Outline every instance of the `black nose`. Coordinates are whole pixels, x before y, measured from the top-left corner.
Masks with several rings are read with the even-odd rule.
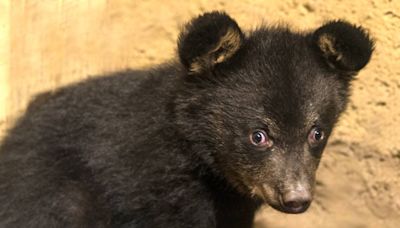
[[[282,205],[286,213],[301,213],[307,210],[311,202],[311,194],[307,191],[303,189],[302,190],[290,191],[282,195]]]

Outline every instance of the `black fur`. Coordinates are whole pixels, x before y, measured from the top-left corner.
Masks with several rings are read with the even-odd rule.
[[[371,39],[368,34],[363,28],[356,26],[344,21],[339,20],[337,21],[332,21],[327,23],[323,26],[316,30],[316,31],[313,35],[314,42],[318,44],[318,40],[323,34],[333,36],[334,40],[333,47],[336,53],[328,53],[327,57],[327,61],[330,62],[340,70],[347,71],[358,71],[364,67],[369,61],[374,48],[374,43]],[[342,57],[338,59],[338,55],[342,55]]]
[[[364,31],[343,22],[331,22],[311,33],[297,33],[283,27],[261,27],[245,36],[232,18],[223,13],[212,12],[194,19],[181,34],[178,47],[180,61],[160,66],[154,70],[134,71],[130,70],[93,79],[38,96],[31,104],[26,113],[7,134],[0,148],[0,227],[172,227],[251,227],[255,211],[264,202],[279,210],[292,213],[283,206],[280,197],[298,182],[311,193],[317,167],[331,130],[347,103],[350,80],[341,76],[344,72],[332,70],[326,63],[326,53],[321,53],[315,37],[327,33],[336,38],[335,48],[344,56],[342,62],[332,64],[342,70],[358,71],[367,63],[372,52],[372,43]],[[256,129],[264,129],[273,143],[271,148],[253,146],[249,140],[249,134]],[[325,132],[324,140],[317,144],[309,144],[309,133],[317,125]],[[194,73],[190,64],[201,59]]]
[[[235,52],[233,45],[240,46],[244,36],[236,22],[226,14],[222,12],[215,12],[211,13],[206,13],[194,19],[185,26],[179,37],[178,46],[178,51],[181,63],[187,68],[190,69],[193,63],[197,62],[203,68],[200,73],[204,70],[209,70],[215,65],[215,61],[222,55],[226,54],[231,51]],[[226,41],[227,45],[220,45],[220,39],[230,31],[236,35],[236,40],[233,40],[233,44]]]

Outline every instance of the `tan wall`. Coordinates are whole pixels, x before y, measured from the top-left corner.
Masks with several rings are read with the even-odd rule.
[[[283,215],[266,208],[257,218],[257,227],[322,227],[400,227],[400,65],[400,0],[366,0],[362,1],[316,0],[270,0],[212,1],[202,0],[190,1],[74,0],[1,0],[0,5],[0,132],[10,125],[15,117],[21,114],[33,94],[86,78],[90,75],[130,67],[142,67],[163,62],[173,55],[179,26],[191,17],[207,10],[222,9],[228,11],[244,29],[253,28],[264,20],[267,23],[285,22],[302,29],[314,28],[329,19],[344,18],[366,27],[377,40],[377,48],[371,62],[355,82],[352,100],[347,113],[343,117],[328,147],[319,172],[316,200],[309,211],[302,215]]]
[[[9,47],[10,49],[9,42],[9,28],[10,24],[9,15],[9,9],[10,9],[8,1],[0,2],[0,137],[3,130],[5,126],[5,120],[7,115],[6,108],[7,97],[9,93],[8,90],[8,79],[9,73],[8,75],[9,59]]]

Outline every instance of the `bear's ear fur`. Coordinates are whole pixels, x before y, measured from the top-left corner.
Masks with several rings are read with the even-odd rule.
[[[180,60],[187,69],[190,74],[199,74],[213,69],[216,64],[224,62],[235,54],[238,50],[243,42],[244,36],[236,22],[224,12],[215,12],[206,13],[194,19],[185,26],[179,37],[178,44],[178,51]]]
[[[355,73],[363,68],[369,61],[374,48],[374,43],[365,30],[361,27],[356,26],[342,20],[337,21],[330,21],[316,30],[312,35],[312,41],[316,48],[328,64],[331,67],[342,72],[350,73]]]

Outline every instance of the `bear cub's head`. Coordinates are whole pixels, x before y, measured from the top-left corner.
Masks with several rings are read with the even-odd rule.
[[[313,31],[303,32],[295,32],[286,27],[270,27],[264,26],[245,34],[235,21],[224,12],[211,12],[202,15],[192,20],[182,31],[178,43],[178,54],[185,73],[181,80],[181,89],[175,103],[176,122],[181,132],[191,144],[195,155],[217,175],[222,177],[235,189],[243,194],[262,200],[276,209],[288,213],[301,213],[307,209],[313,197],[316,170],[324,148],[334,125],[345,108],[348,99],[350,84],[355,75],[369,62],[375,44],[364,29],[341,20],[330,21]]]

